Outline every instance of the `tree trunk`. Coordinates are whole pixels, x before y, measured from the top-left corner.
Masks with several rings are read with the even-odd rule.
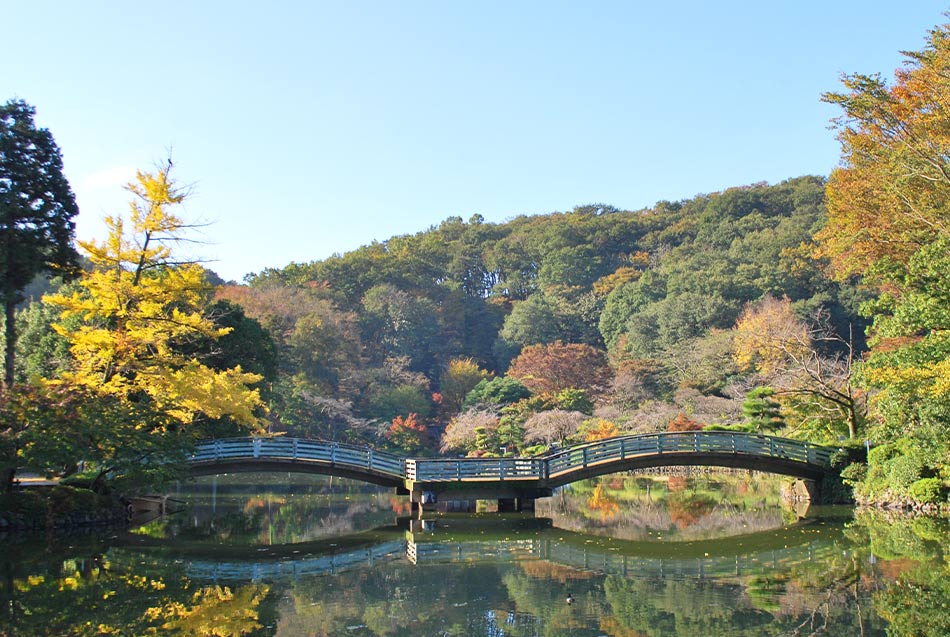
[[[14,380],[15,348],[16,344],[16,336],[15,315],[16,301],[14,295],[8,295],[5,302],[5,342],[4,365],[4,372],[3,383],[4,389],[8,389],[12,387]]]
[[[8,493],[12,492],[15,483],[14,480],[16,472],[16,468],[7,468],[9,469],[0,470],[0,483],[2,483],[3,492]]]
[[[99,471],[99,472],[90,485],[90,490],[98,494],[103,494],[105,485],[104,481],[106,476],[112,469],[111,467],[106,467]]]

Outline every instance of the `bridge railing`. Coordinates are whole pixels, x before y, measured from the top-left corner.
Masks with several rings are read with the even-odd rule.
[[[537,480],[544,478],[545,461],[542,456],[537,458],[474,458],[452,459],[410,459],[406,461],[406,477],[410,480],[424,482],[459,481]]]
[[[195,462],[216,462],[239,459],[310,461],[363,470],[418,482],[544,480],[590,466],[653,455],[695,453],[739,455],[774,458],[821,467],[830,467],[832,450],[795,440],[737,432],[665,432],[612,438],[567,448],[541,457],[515,458],[406,459],[370,448],[320,441],[284,437],[219,439],[199,444],[191,460]]]
[[[363,469],[397,477],[404,477],[405,462],[403,458],[367,447],[361,447],[337,443],[283,437],[273,438],[241,438],[219,439],[205,442],[198,445],[191,459],[194,462],[211,462],[238,459],[264,459],[320,462]]]
[[[745,454],[768,457],[822,466],[830,466],[831,450],[795,440],[737,432],[663,432],[608,439],[566,449],[546,455],[547,477],[556,476],[569,471],[597,464],[648,455],[661,455],[665,453],[706,453]]]

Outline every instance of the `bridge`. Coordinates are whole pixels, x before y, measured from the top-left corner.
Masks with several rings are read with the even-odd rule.
[[[322,441],[282,437],[217,439],[199,444],[189,462],[190,473],[195,476],[235,472],[279,471],[334,475],[394,488],[420,506],[440,499],[451,500],[497,499],[502,508],[530,508],[536,498],[551,495],[553,489],[576,481],[622,471],[665,466],[715,466],[747,469],[791,476],[808,480],[819,480],[832,471],[832,448],[784,438],[737,432],[699,432],[669,432],[616,437],[560,449],[543,456],[515,458],[404,458],[369,448]]]

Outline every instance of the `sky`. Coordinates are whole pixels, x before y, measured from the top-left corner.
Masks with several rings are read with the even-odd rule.
[[[175,179],[194,188],[179,216],[204,227],[192,234],[194,255],[225,279],[241,281],[246,274],[321,259],[397,235],[419,233],[451,216],[481,215],[490,223],[598,202],[633,210],[756,182],[776,183],[805,174],[827,175],[839,161],[840,149],[829,121],[839,113],[819,96],[839,89],[842,73],[880,73],[889,79],[903,61],[900,51],[922,49],[928,29],[945,21],[946,3],[928,0],[823,0],[620,2],[315,1],[167,0],[161,3],[33,0],[4,6],[4,55],[0,67],[0,101],[19,97],[37,108],[36,125],[50,129],[63,153],[65,171],[78,199],[77,238],[103,240],[103,216],[124,213],[129,197],[122,187],[139,169],[150,170],[172,153]]]

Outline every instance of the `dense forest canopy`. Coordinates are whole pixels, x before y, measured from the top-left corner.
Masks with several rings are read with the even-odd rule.
[[[606,421],[606,432],[664,429],[679,413],[689,413],[699,425],[745,426],[741,402],[748,391],[766,380],[790,391],[804,382],[793,370],[767,380],[753,368],[740,369],[735,362],[733,331],[744,308],[767,299],[787,299],[795,319],[845,339],[854,334],[853,348],[861,350],[860,291],[850,282],[827,278],[810,238],[825,223],[824,178],[807,176],[774,185],[756,184],[631,212],[600,203],[540,216],[520,216],[503,223],[453,217],[414,235],[399,236],[319,261],[273,269],[248,277],[247,284],[220,287],[218,297],[240,305],[249,317],[260,322],[277,343],[279,372],[273,385],[271,418],[275,427],[303,435],[356,438],[386,434],[394,419],[414,415],[427,424],[428,448],[435,448],[444,429],[471,409],[487,409],[491,414],[482,434],[521,428],[533,413],[570,408],[571,397],[560,395],[569,388],[585,394],[587,418]],[[463,394],[490,379],[509,377],[530,392],[509,403],[474,403]],[[576,381],[552,389],[545,383],[531,383],[531,376],[552,376],[558,360],[574,360],[583,371],[573,372],[596,383]],[[808,414],[812,432],[833,440],[848,431],[840,415]],[[462,448],[470,452],[496,453],[491,435],[476,444],[474,429]],[[816,344],[819,355],[832,359],[840,353],[841,342]],[[515,445],[496,445],[526,450],[523,432],[514,432]],[[581,345],[593,354],[578,354]]]

